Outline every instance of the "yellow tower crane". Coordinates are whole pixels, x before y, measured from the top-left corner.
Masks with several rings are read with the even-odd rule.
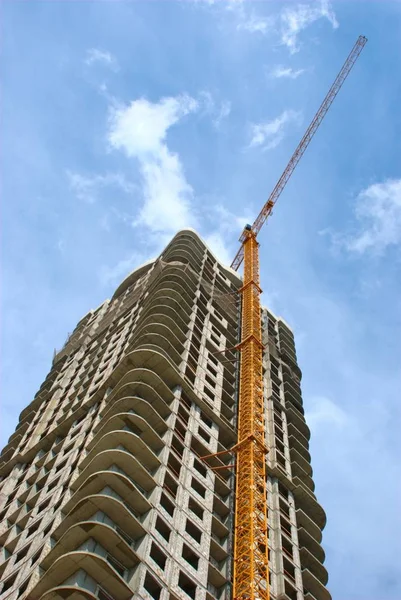
[[[259,258],[257,236],[298,163],[349,73],[367,41],[364,36],[360,36],[354,46],[270,196],[252,226],[247,225],[240,238],[241,246],[231,266],[236,271],[244,260],[244,269],[243,285],[241,289],[242,299],[242,326],[241,341],[238,347],[241,356],[240,367],[240,382],[238,416],[238,442],[232,450],[236,452],[236,492],[234,546],[233,600],[269,600],[268,523],[268,513],[266,479],[266,455],[268,451],[265,440],[262,358],[263,349],[261,331],[260,281]]]

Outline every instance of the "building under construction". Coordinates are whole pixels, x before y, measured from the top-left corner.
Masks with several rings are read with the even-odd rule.
[[[231,598],[235,474],[231,453],[216,454],[235,445],[237,438],[238,361],[236,347],[240,338],[239,290],[243,282],[233,270],[220,264],[195,232],[186,229],[178,233],[158,259],[137,269],[123,281],[112,297],[82,319],[64,347],[54,358],[52,368],[32,402],[21,412],[19,424],[1,455],[1,600],[23,598],[39,600],[71,599],[128,600],[135,598],[163,600],[206,600]],[[271,599],[330,600],[321,539],[326,517],[315,496],[308,448],[309,430],[305,422],[300,386],[301,372],[297,364],[293,334],[285,322],[263,308],[262,317],[265,428],[267,446],[266,471],[269,541],[269,574]]]
[[[197,234],[189,229],[179,232],[158,259],[136,269],[100,307],[83,318],[53,361],[52,368],[33,401],[21,412],[19,424],[0,456],[0,541],[2,546],[0,600],[50,600],[67,599],[132,600],[136,598],[162,600],[330,600],[321,539],[326,517],[315,496],[308,448],[309,430],[305,422],[293,334],[287,324],[260,305],[260,274],[257,236],[366,43],[366,37],[359,37],[255,222],[243,230],[240,247],[230,268],[219,263]],[[243,279],[236,271],[244,263]]]

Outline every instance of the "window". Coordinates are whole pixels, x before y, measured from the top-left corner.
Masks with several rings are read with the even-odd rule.
[[[200,412],[200,418],[207,427],[212,428],[213,422],[210,418],[209,418],[202,412]]]
[[[195,583],[191,580],[182,572],[180,572],[178,584],[179,586],[190,598],[195,599],[196,591],[196,587]]]
[[[10,577],[4,582],[2,590],[2,594],[6,591],[10,589],[14,584],[16,580],[18,573],[18,572],[12,576]]]
[[[169,516],[173,516],[174,512],[174,505],[168,498],[163,492],[160,499],[160,505],[171,515]]]
[[[28,530],[28,537],[38,530],[40,522],[38,521],[32,525]]]
[[[29,545],[27,546],[25,546],[25,548],[19,552],[17,553],[16,558],[16,563],[23,559],[27,554],[29,549]]]
[[[208,360],[215,364],[217,366],[218,366],[219,362],[217,358],[210,352],[208,354]]]
[[[163,570],[164,570],[166,563],[167,557],[154,542],[152,542],[150,554],[150,556],[155,563]]]
[[[107,562],[119,573],[121,577],[124,577],[125,573],[125,567],[116,559],[112,556],[108,554],[106,557]]]
[[[44,501],[40,506],[39,504],[38,510],[38,514],[43,510],[49,506],[51,499],[51,497],[48,498],[48,499]]]
[[[199,425],[198,431],[198,435],[199,435],[208,443],[210,443],[211,439],[211,436],[207,434],[205,430],[201,427]]]
[[[284,580],[285,586],[285,593],[288,597],[291,600],[297,600],[297,592],[296,590],[288,581]]]
[[[31,560],[31,565],[33,565],[37,562],[39,561],[42,551],[43,548],[40,548],[33,556]]]
[[[210,374],[215,378],[217,377],[218,373],[218,371],[209,364],[208,364],[207,368]],[[206,378],[208,381],[207,377]]]
[[[203,393],[207,395],[210,400],[214,401],[215,397],[214,393],[208,388],[205,385],[203,391]]]
[[[181,468],[181,464],[175,456],[170,452],[167,465],[169,469],[173,472],[176,477],[179,478]]]
[[[191,521],[187,519],[185,530],[193,539],[199,543],[201,542],[202,532],[198,527],[194,525]]]
[[[183,544],[182,556],[196,571],[198,568],[199,560],[199,556],[194,553],[186,544]]]
[[[206,468],[198,459],[194,458],[194,462],[193,465],[196,470],[204,477],[206,478],[207,474],[207,470]]]
[[[30,578],[28,578],[24,583],[23,585],[19,587],[18,592],[18,597],[19,597],[27,590],[30,580]]]
[[[191,486],[201,497],[205,498],[206,494],[206,488],[199,483],[193,476],[191,482]]]
[[[177,493],[178,487],[178,485],[171,475],[170,474],[166,472],[163,486],[170,494],[173,498],[175,498]]]
[[[285,557],[287,556],[283,556],[283,560],[284,572],[289,578],[295,582],[295,569],[294,565],[290,560]]]
[[[156,522],[155,527],[156,531],[168,542],[169,542],[171,531],[170,529],[164,521],[159,517],[158,516]]]
[[[49,491],[55,488],[55,487],[59,482],[59,478],[58,478],[54,480],[49,484],[47,492],[48,491]]]
[[[161,593],[162,588],[161,587],[152,576],[148,573],[147,573],[145,578],[144,585],[145,590],[156,600],[159,600]]]
[[[214,379],[210,376],[206,374],[205,377],[206,382],[213,388],[215,388],[216,387],[216,383],[215,379]]]
[[[98,587],[96,591],[96,595],[99,600],[114,600],[106,591],[99,587]]]
[[[191,497],[190,497],[188,502],[188,506],[189,510],[195,514],[199,519],[203,520],[204,512],[204,511],[200,505]]]

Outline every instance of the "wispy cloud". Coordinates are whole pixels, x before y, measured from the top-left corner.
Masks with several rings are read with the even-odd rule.
[[[334,427],[341,429],[349,423],[349,417],[345,411],[338,405],[328,398],[323,396],[310,398],[308,402],[308,410],[305,416],[308,424],[312,431],[317,431],[321,426],[330,427]]]
[[[108,67],[114,71],[119,71],[119,65],[117,60],[110,52],[101,50],[96,48],[92,48],[87,51],[85,61],[85,65],[91,66],[97,63]]]
[[[116,187],[128,194],[137,190],[137,186],[131,182],[127,181],[124,175],[120,173],[109,173],[102,175],[98,174],[90,176],[67,170],[67,175],[71,189],[75,192],[76,197],[81,200],[89,203],[93,203],[98,199],[100,190],[107,187]]]
[[[186,115],[198,109],[198,102],[189,96],[182,96],[164,98],[158,103],[153,103],[143,98],[117,108],[112,108],[110,114],[108,140],[112,147],[139,161],[143,182],[144,203],[137,218],[137,224],[144,224],[152,231],[174,232],[183,227],[196,226],[196,220],[191,209],[193,189],[187,182],[179,156],[168,148],[166,138],[168,130]]]
[[[265,17],[253,12],[247,15],[244,10],[242,12],[241,19],[237,26],[238,30],[243,30],[247,31],[251,33],[255,33],[266,34],[274,28],[275,22],[274,17]]]
[[[286,4],[281,11],[265,13],[255,9],[255,5],[243,0],[191,0],[196,4],[208,7],[212,10],[220,9],[220,14],[233,15],[236,22],[236,30],[245,31],[252,34],[270,34],[279,38],[281,44],[287,46],[291,54],[298,52],[300,47],[298,38],[302,31],[320,19],[325,18],[330,22],[333,28],[338,28],[338,23],[330,0],[312,0],[308,2],[300,3],[291,2]],[[259,3],[266,8],[267,3]]]
[[[373,184],[360,192],[356,198],[354,212],[358,224],[354,234],[341,234],[327,230],[320,232],[331,236],[334,248],[346,250],[361,255],[367,253],[381,255],[391,246],[401,245],[401,179],[389,179],[383,182]]]
[[[251,140],[249,146],[250,148],[262,146],[265,151],[277,147],[284,137],[286,129],[290,123],[295,123],[299,122],[301,116],[299,112],[291,110],[285,110],[283,113],[271,121],[251,125]]]
[[[288,47],[291,54],[295,53],[299,51],[299,42],[298,38],[300,33],[314,22],[322,18],[328,19],[333,28],[338,28],[338,23],[334,11],[329,0],[319,0],[312,3],[285,7],[281,13],[280,20],[281,43]]]
[[[281,65],[278,65],[269,72],[269,76],[272,78],[276,78],[278,79],[283,78],[296,79],[305,72],[305,69],[293,69],[290,67],[285,67]]]
[[[137,252],[135,252],[121,260],[115,265],[111,267],[105,265],[100,268],[99,277],[100,280],[103,285],[112,285],[118,283],[132,271],[146,261],[146,256]]]
[[[205,113],[210,117],[215,128],[218,129],[224,119],[226,119],[230,115],[231,111],[231,101],[224,100],[220,103],[215,101],[212,94],[208,91],[201,91],[199,101],[199,106],[203,106]]]

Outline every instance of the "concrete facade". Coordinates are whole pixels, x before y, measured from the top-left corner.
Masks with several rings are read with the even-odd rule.
[[[0,600],[54,600],[58,599],[127,600],[134,598],[165,600],[209,600],[230,598],[234,489],[233,459],[228,453],[202,461],[201,457],[228,449],[235,444],[238,378],[235,346],[239,339],[240,307],[238,293],[242,279],[218,262],[194,231],[184,230],[178,233],[157,260],[141,266],[122,282],[111,299],[82,319],[60,352],[54,358],[52,368],[33,401],[21,412],[19,424],[0,457]],[[267,440],[270,450],[267,454],[271,600],[330,600],[321,539],[326,516],[315,498],[308,448],[309,430],[304,419],[298,366],[292,332],[283,321],[264,309],[262,313],[263,327]]]

